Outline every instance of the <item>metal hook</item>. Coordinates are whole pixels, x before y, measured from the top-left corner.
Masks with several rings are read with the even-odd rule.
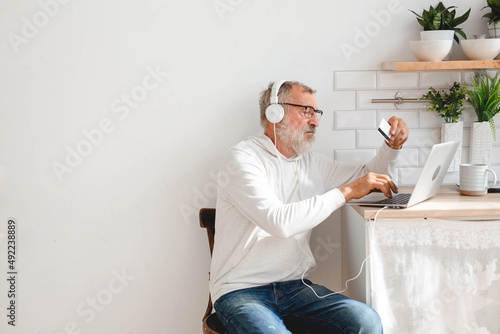
[[[404,103],[403,98],[403,94],[398,90],[395,95],[395,99],[397,99],[397,102],[394,103],[394,105],[396,109],[400,109],[401,108],[403,103]]]

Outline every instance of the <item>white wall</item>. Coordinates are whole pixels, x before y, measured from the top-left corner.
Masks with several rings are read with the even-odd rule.
[[[334,72],[378,70],[382,60],[413,60],[407,41],[417,39],[420,28],[409,8],[419,11],[430,4],[426,1],[349,1],[344,3],[320,1],[209,0],[205,1],[144,0],[98,1],[42,0],[0,3],[0,240],[0,303],[2,310],[0,333],[200,333],[202,316],[206,305],[209,259],[206,235],[199,227],[196,214],[201,206],[214,206],[214,178],[222,152],[230,145],[260,130],[257,107],[258,94],[272,80],[287,78],[302,81],[317,89],[318,105],[326,112],[318,134],[316,150],[332,156],[339,141],[345,141],[333,119],[346,109],[345,92],[334,91]],[[313,251],[321,258],[315,279],[336,289],[341,287],[340,218],[337,213],[313,234]],[[8,297],[8,219],[16,221],[16,298]],[[480,20],[482,2],[456,1],[460,14],[472,5],[474,11],[464,27],[468,35],[486,33],[485,22]],[[16,300],[16,327],[7,324],[7,306]],[[453,57],[463,57],[459,50]]]

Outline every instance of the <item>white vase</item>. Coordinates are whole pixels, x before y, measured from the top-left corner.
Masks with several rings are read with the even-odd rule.
[[[461,165],[462,149],[463,125],[462,121],[454,123],[443,123],[441,129],[441,142],[460,141],[460,145],[459,145],[454,157],[448,169],[448,172],[454,172],[459,171],[460,163]]]
[[[488,164],[489,166],[491,156],[492,142],[492,134],[490,124],[489,122],[473,122],[471,125],[470,143],[469,160],[471,164]]]
[[[496,24],[494,23],[489,23],[488,21],[487,25],[489,38],[492,39],[500,39],[500,22]],[[493,59],[497,60],[500,60],[500,54]]]
[[[500,38],[500,22],[498,24],[492,23],[487,23],[488,29],[489,38]]]

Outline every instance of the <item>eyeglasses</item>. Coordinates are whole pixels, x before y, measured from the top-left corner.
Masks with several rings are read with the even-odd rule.
[[[309,106],[300,105],[289,103],[279,103],[279,104],[292,106],[304,108],[304,110],[303,114],[306,118],[311,119],[313,116],[315,112],[319,121],[319,119],[320,119],[323,114],[323,111],[321,110],[314,109],[313,107]]]

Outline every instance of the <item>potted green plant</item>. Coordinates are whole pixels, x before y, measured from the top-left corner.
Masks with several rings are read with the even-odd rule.
[[[496,140],[496,131],[494,118],[500,111],[500,78],[498,72],[494,77],[490,77],[486,72],[477,73],[470,81],[467,87],[468,102],[473,106],[477,118],[477,122],[472,122],[471,127],[470,154],[470,163],[475,163],[488,164],[490,160],[492,140]]]
[[[490,38],[500,38],[500,23],[497,27],[497,25],[500,21],[500,0],[487,0],[487,5],[481,9],[489,8],[490,12],[486,13],[482,18],[488,18],[488,29]]]
[[[454,82],[452,86],[447,90],[437,90],[431,86],[428,92],[421,97],[422,100],[428,100],[427,109],[429,111],[434,111],[445,120],[441,128],[441,142],[456,141],[462,141],[463,133],[463,123],[460,118],[465,108],[464,104],[467,99],[466,90],[459,82]],[[448,170],[449,172],[458,171],[461,161],[461,157],[462,145],[460,145]]]
[[[440,1],[436,7],[430,6],[429,10],[424,9],[421,15],[417,14],[414,10],[409,10],[417,16],[417,22],[424,28],[424,32],[421,36],[423,40],[429,38],[424,36],[426,31],[445,31],[447,30],[452,31],[450,34],[458,44],[459,42],[458,34],[465,39],[467,39],[467,37],[463,30],[457,26],[464,23],[468,19],[471,9],[470,9],[461,16],[456,17],[456,6],[445,7],[443,3]]]
[[[444,118],[445,123],[457,123],[464,109],[464,103],[467,99],[465,87],[461,87],[461,84],[455,81],[448,91],[444,90],[445,89],[438,91],[431,86],[426,94],[422,95],[421,99],[425,99],[429,100],[427,107],[427,111],[436,111],[440,116]]]

